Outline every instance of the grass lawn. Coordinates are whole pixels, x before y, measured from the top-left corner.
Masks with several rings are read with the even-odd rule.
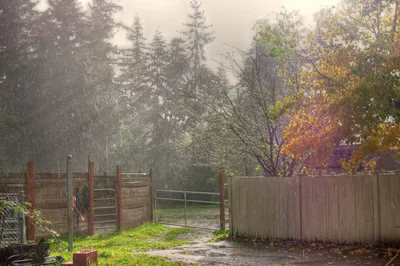
[[[147,223],[137,228],[123,231],[119,233],[113,233],[105,235],[96,235],[91,237],[85,236],[79,236],[74,239],[73,244],[74,248],[73,252],[68,252],[68,241],[66,236],[62,237],[63,242],[59,243],[53,242],[51,245],[51,256],[63,256],[68,261],[72,261],[72,253],[82,250],[97,250],[98,256],[98,263],[103,266],[126,265],[167,265],[171,266],[186,265],[182,263],[172,262],[160,257],[153,257],[141,254],[136,254],[137,252],[155,249],[165,249],[170,247],[179,246],[191,243],[191,240],[181,240],[176,238],[180,234],[190,233],[193,230],[186,228],[168,228],[162,225],[153,223]]]

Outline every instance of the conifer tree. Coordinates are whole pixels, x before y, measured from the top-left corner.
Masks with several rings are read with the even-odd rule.
[[[120,62],[121,74],[119,77],[119,82],[122,87],[124,96],[124,103],[132,109],[135,108],[139,108],[137,94],[143,92],[145,87],[143,82],[146,68],[146,42],[143,31],[143,27],[140,19],[137,14],[134,19],[132,28],[124,27],[128,32],[127,37],[131,43],[131,47],[122,51]]]
[[[36,35],[38,24],[38,13],[35,9],[36,5],[33,1],[16,0],[14,1],[0,1],[0,137],[0,171],[5,170],[19,170],[18,166],[25,164],[25,160],[31,155],[26,136],[30,130],[25,125],[31,115],[29,109],[32,105],[30,93],[35,91],[34,87],[36,76],[35,68],[37,63],[35,56],[35,49]]]

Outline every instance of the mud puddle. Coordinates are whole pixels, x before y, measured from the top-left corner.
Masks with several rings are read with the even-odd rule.
[[[192,233],[179,237],[194,240],[195,243],[171,249],[150,251],[144,254],[155,256],[162,256],[174,261],[204,265],[247,265],[251,266],[256,265],[274,266],[285,265],[308,265],[312,266],[339,265],[343,266],[358,265],[367,265],[376,266],[384,265],[389,260],[376,257],[371,254],[355,255],[347,255],[329,250],[312,250],[306,247],[271,247],[271,243],[257,242],[232,241],[226,240],[215,242],[209,242],[213,234],[209,231],[196,230]]]

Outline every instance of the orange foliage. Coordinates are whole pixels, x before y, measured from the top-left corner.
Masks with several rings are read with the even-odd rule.
[[[284,130],[285,141],[283,148],[283,152],[291,154],[298,160],[302,160],[308,157],[308,167],[315,166],[328,163],[326,154],[332,154],[336,141],[334,138],[337,134],[334,133],[338,130],[339,121],[335,115],[329,110],[329,99],[327,93],[321,93],[305,100],[301,111],[292,114],[292,121]]]

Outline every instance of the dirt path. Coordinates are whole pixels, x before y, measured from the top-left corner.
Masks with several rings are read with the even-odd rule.
[[[305,247],[292,248],[271,246],[271,243],[253,242],[237,242],[224,240],[216,242],[208,242],[213,237],[211,232],[196,230],[194,233],[181,236],[183,238],[194,239],[195,243],[181,247],[164,250],[159,250],[147,252],[148,255],[168,257],[170,260],[203,265],[247,265],[251,266],[260,265],[270,266],[291,265],[308,265],[312,266],[339,265],[343,266],[358,265],[384,265],[389,259],[379,259],[376,255],[366,252],[362,254],[349,254],[345,256],[341,253],[330,250],[316,248],[312,249]]]

